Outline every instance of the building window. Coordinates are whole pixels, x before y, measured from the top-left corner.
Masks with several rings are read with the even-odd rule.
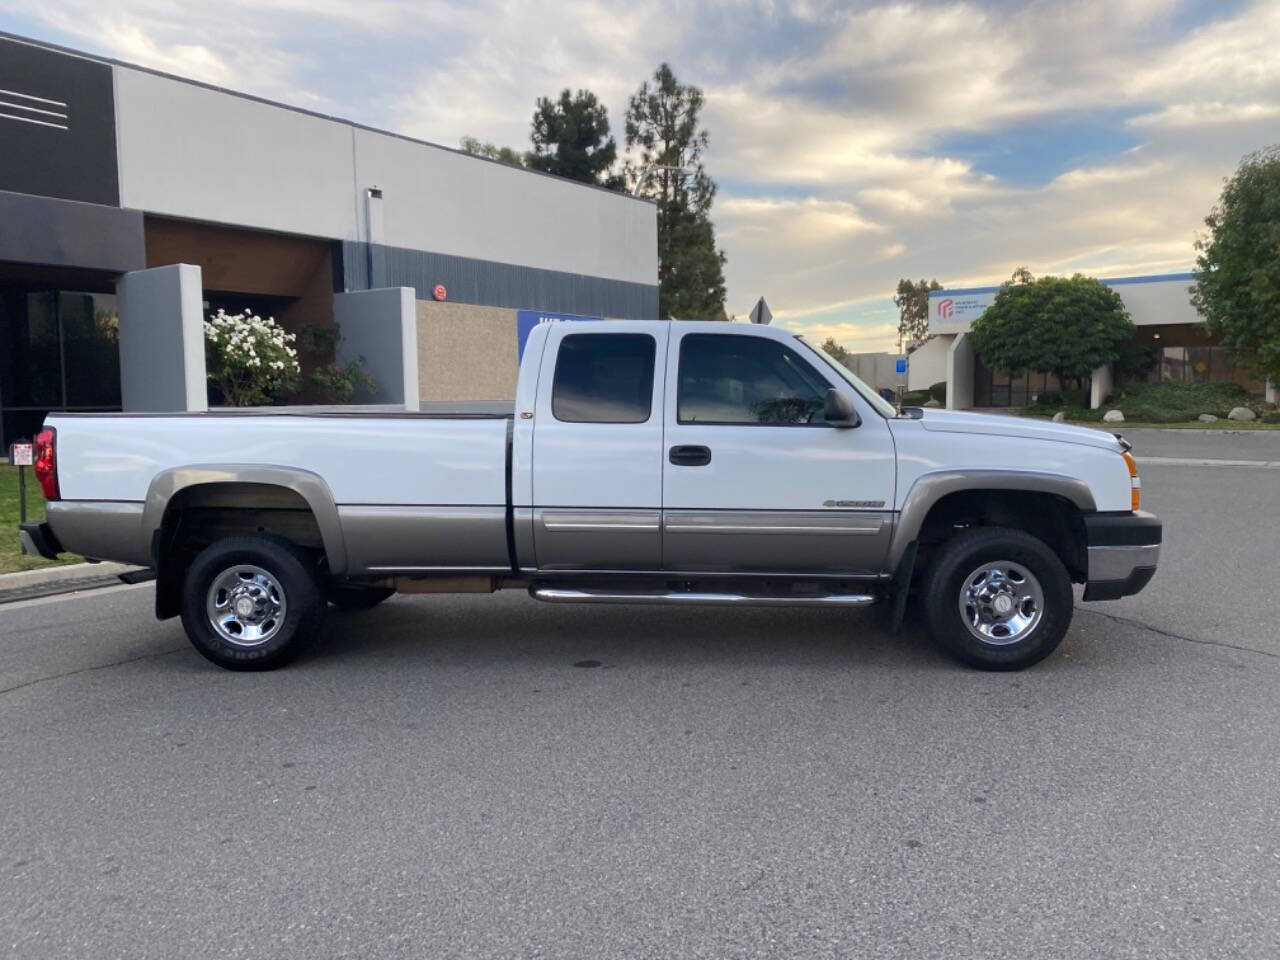
[[[110,294],[8,286],[0,287],[0,444],[6,446],[19,437],[28,437],[37,431],[46,414],[54,410],[118,410],[121,404],[116,297]]]

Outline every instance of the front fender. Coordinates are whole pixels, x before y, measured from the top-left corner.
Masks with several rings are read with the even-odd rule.
[[[1078,479],[1057,474],[1022,470],[980,469],[949,469],[923,474],[912,485],[904,501],[896,523],[887,568],[895,571],[909,545],[917,539],[926,517],[934,505],[949,494],[966,491],[989,490],[1046,493],[1062,497],[1075,505],[1081,512],[1091,513],[1097,510],[1093,495],[1087,484]]]

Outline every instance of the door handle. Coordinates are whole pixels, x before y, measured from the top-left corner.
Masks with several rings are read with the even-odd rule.
[[[711,463],[711,452],[708,446],[697,445],[677,445],[671,447],[669,451],[669,462],[674,465],[685,466],[703,466]]]

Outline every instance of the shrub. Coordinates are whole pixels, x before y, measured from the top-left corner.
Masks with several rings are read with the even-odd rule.
[[[945,406],[947,393],[946,388],[946,381],[933,384],[929,387],[928,391],[930,398],[938,402],[940,405]]]
[[[901,397],[901,404],[905,406],[921,406],[930,399],[930,394],[928,390],[917,390],[904,392]]]
[[[227,314],[220,308],[214,316],[205,320],[204,327],[206,346],[207,378],[217,386],[226,404],[234,406],[250,406],[264,404],[297,388],[300,372],[296,351],[291,345],[296,336],[286,332],[270,317],[265,320],[250,313]]]
[[[1191,383],[1161,382],[1128,384],[1118,389],[1105,405],[1097,410],[1088,410],[1082,393],[1065,390],[1063,404],[1046,403],[1048,397],[1042,397],[1040,402],[1022,408],[1023,413],[1038,416],[1051,416],[1061,409],[1069,420],[1099,421],[1107,409],[1120,409],[1128,421],[1156,423],[1174,423],[1194,421],[1202,412],[1225,417],[1233,407],[1246,406],[1264,415],[1265,406],[1260,399],[1235,383],[1225,382],[1209,382]]]
[[[334,362],[318,368],[312,372],[309,379],[319,396],[326,402],[338,404],[363,401],[372,397],[376,392],[376,383],[365,367],[364,357],[358,357],[344,365]]]

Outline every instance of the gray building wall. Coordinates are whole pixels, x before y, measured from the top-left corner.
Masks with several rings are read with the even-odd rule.
[[[197,265],[177,264],[123,274],[117,284],[120,362],[123,409],[129,412],[171,412],[208,410],[201,271]]]
[[[341,335],[336,358],[341,365],[361,357],[378,388],[371,403],[400,405],[413,410],[418,409],[419,394],[417,313],[414,292],[407,288],[391,288],[336,294],[334,298],[334,315]]]
[[[435,284],[445,285],[448,301],[518,309],[528,309],[624,319],[658,319],[658,289],[656,284],[643,284],[496,262],[359,242],[344,242],[341,247],[342,286],[348,291],[393,286],[414,287],[418,300],[432,300]]]

